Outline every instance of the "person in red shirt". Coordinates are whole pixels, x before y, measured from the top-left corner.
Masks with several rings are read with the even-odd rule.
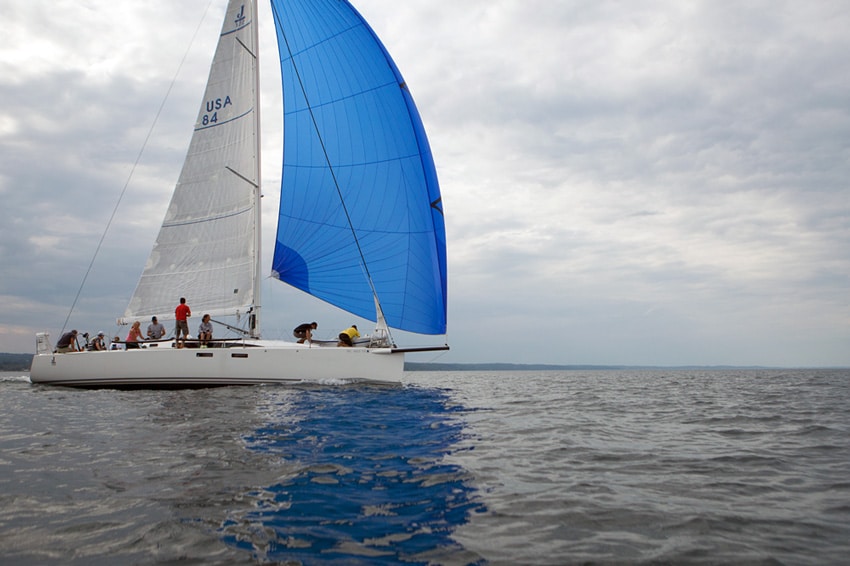
[[[187,320],[191,315],[191,311],[184,298],[180,298],[180,304],[176,307],[175,312],[176,325],[175,330],[175,338],[178,348],[182,348],[183,344],[180,340],[181,331],[183,333],[184,341],[188,338],[189,332],[188,322]]]

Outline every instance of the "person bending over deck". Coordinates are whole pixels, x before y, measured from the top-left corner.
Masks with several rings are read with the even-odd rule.
[[[353,347],[353,339],[359,337],[360,335],[356,326],[357,325],[353,325],[347,329],[339,334],[339,338],[338,347]]]
[[[312,330],[317,329],[317,322],[312,322],[310,323],[304,323],[295,328],[293,332],[294,336],[298,339],[297,343],[312,342]]]
[[[57,352],[62,353],[81,351],[76,341],[78,333],[79,332],[75,329],[62,335],[57,343]]]

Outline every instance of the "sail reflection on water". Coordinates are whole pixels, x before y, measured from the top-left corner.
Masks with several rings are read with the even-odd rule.
[[[269,399],[268,410],[273,421],[243,438],[249,450],[280,457],[283,476],[278,483],[253,490],[242,497],[255,501],[229,516],[220,529],[221,536],[230,545],[249,551],[259,561],[300,561],[310,563],[365,557],[377,557],[413,561],[466,554],[451,534],[467,521],[471,513],[484,511],[466,470],[446,460],[465,438],[461,407],[451,406],[445,393],[437,390],[399,387],[356,387],[341,395],[333,389],[314,389]]]

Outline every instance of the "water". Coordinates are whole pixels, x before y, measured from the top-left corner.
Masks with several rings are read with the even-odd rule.
[[[251,564],[830,564],[847,563],[850,547],[850,370],[669,371],[626,371],[406,373],[402,387],[253,387],[166,391],[90,391],[31,385],[16,373],[0,376],[0,559],[3,564]]]

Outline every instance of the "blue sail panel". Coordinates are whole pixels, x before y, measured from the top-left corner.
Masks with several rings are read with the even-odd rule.
[[[345,0],[272,0],[281,62],[284,108],[284,144],[282,190],[273,271],[282,281],[363,318],[376,318],[370,276],[389,327],[418,333],[443,334],[446,330],[446,252],[445,229],[440,192],[430,148],[420,117],[402,77],[383,45],[359,13]]]

